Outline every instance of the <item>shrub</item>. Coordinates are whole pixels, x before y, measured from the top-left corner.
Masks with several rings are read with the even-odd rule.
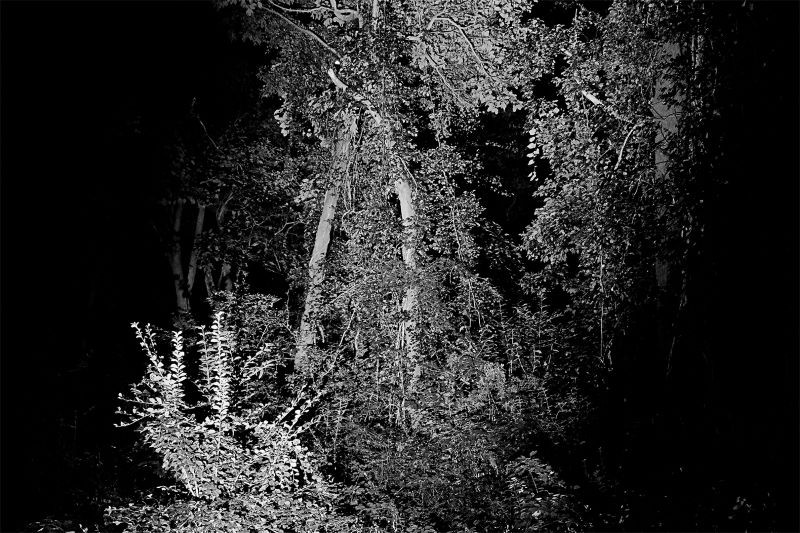
[[[210,329],[200,328],[195,346],[198,357],[196,373],[187,370],[184,334],[180,332],[171,333],[171,353],[168,361],[158,353],[156,334],[151,326],[132,325],[149,362],[144,377],[132,387],[120,412],[126,419],[120,426],[136,425],[146,444],[161,457],[163,470],[178,483],[145,495],[139,502],[106,510],[106,524],[130,532],[163,530],[174,531],[347,531],[356,526],[355,521],[335,513],[336,486],[323,479],[314,456],[303,443],[304,435],[314,422],[309,412],[318,397],[302,390],[275,416],[269,416],[270,409],[254,407],[241,394],[248,394],[264,374],[246,370],[263,367],[266,349],[253,350],[237,355],[234,332],[224,326],[224,313],[218,312]],[[233,360],[244,371],[235,371]]]

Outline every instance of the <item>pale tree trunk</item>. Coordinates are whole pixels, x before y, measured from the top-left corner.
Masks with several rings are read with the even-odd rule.
[[[198,244],[202,233],[205,217],[205,206],[199,206],[195,220],[194,231],[189,256],[188,270],[184,270],[182,238],[181,232],[182,228],[182,220],[184,216],[184,200],[179,200],[173,205],[170,243],[167,252],[167,257],[172,275],[176,306],[179,313],[188,313],[191,308],[191,295],[194,287],[197,271],[197,264],[199,252]]]
[[[415,215],[411,188],[408,182],[402,178],[396,180],[394,184],[396,193],[399,199],[404,230],[402,252],[404,262],[408,270],[413,273],[416,269],[416,250],[414,241],[416,232],[414,219]],[[415,329],[416,323],[414,319],[418,304],[418,294],[419,290],[415,283],[406,289],[402,303],[403,320],[400,326],[401,332],[399,339],[412,361],[417,361],[417,342],[415,336]]]
[[[670,179],[670,167],[672,163],[670,156],[666,149],[665,144],[670,138],[678,133],[678,115],[680,111],[677,105],[667,101],[663,95],[670,92],[674,89],[674,82],[664,74],[657,79],[655,87],[655,95],[652,102],[652,109],[658,123],[655,138],[655,177],[656,183],[664,183]],[[671,340],[668,312],[666,308],[665,297],[670,276],[673,266],[665,258],[656,257],[654,266],[656,281],[659,291],[656,300],[657,341],[661,350],[666,354],[666,370],[667,374],[671,373],[672,356],[675,342],[674,331]],[[679,56],[681,49],[680,45],[676,43],[666,43],[661,52],[665,60],[672,60]],[[682,283],[686,282],[684,273]],[[676,99],[680,99],[681,95],[677,95]]]
[[[179,312],[189,312],[189,301],[182,263],[181,231],[181,227],[183,212],[183,200],[178,200],[175,205],[172,213],[173,217],[172,232],[170,245],[167,254],[173,280],[176,306]]]
[[[678,129],[678,117],[679,109],[674,105],[667,102],[663,95],[672,91],[674,87],[674,82],[664,75],[657,78],[655,89],[655,95],[652,102],[652,110],[658,122],[658,127],[655,138],[655,172],[657,181],[663,181],[669,178],[669,168],[671,161],[668,153],[664,152],[664,145],[668,138],[677,133]],[[680,45],[675,43],[668,43],[663,46],[662,55],[669,60],[676,58],[680,53]]]
[[[397,349],[405,348],[407,361],[414,366],[414,371],[403,390],[402,401],[400,408],[402,416],[407,416],[406,396],[414,393],[421,374],[421,363],[419,357],[418,340],[416,332],[416,322],[415,317],[418,307],[419,288],[413,280],[410,285],[406,288],[402,303],[403,318],[399,326],[398,343]],[[403,235],[402,256],[407,269],[412,275],[416,270],[416,230],[415,211],[411,186],[405,179],[399,178],[393,184],[400,203],[403,228]],[[405,365],[400,365],[401,373]]]
[[[316,315],[319,312],[322,286],[324,279],[324,265],[330,243],[332,228],[338,202],[339,188],[343,178],[346,173],[349,159],[350,135],[349,130],[343,130],[334,144],[333,152],[334,162],[333,172],[336,177],[333,184],[326,190],[320,215],[311,257],[308,264],[309,276],[304,309],[300,324],[297,348],[295,356],[295,372],[306,373],[309,369],[309,350],[315,344],[317,324]]]

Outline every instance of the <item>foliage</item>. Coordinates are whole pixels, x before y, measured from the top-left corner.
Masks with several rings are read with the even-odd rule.
[[[509,502],[502,502],[506,471],[497,450],[501,437],[496,425],[506,407],[509,379],[517,379],[508,362],[503,298],[490,279],[476,273],[482,252],[475,237],[486,224],[475,189],[476,165],[448,144],[453,126],[487,112],[518,109],[522,104],[513,88],[522,86],[526,65],[517,48],[532,35],[523,22],[525,5],[513,2],[414,3],[376,2],[371,10],[363,2],[346,8],[355,18],[338,20],[336,4],[301,2],[289,6],[272,3],[246,5],[242,26],[243,37],[277,49],[278,59],[262,74],[265,88],[283,99],[275,118],[287,137],[318,139],[322,147],[331,147],[344,127],[350,138],[346,173],[327,172],[336,162],[321,160],[315,176],[303,182],[306,236],[311,239],[323,191],[338,186],[343,205],[334,245],[327,260],[322,302],[314,302],[322,339],[312,356],[318,387],[327,386],[331,400],[319,405],[323,422],[317,435],[337,474],[356,490],[354,500],[365,522],[383,527],[415,527],[502,529],[510,514]],[[400,221],[391,187],[400,179],[413,184],[414,219]],[[411,290],[420,304],[409,311],[403,306]],[[402,250],[411,250],[415,267],[410,268]]]
[[[276,59],[260,73],[266,95],[279,97],[274,124],[243,133],[237,124],[215,144],[201,193],[216,209],[216,226],[207,232],[205,264],[258,263],[292,283],[291,294],[310,289],[304,262],[322,212],[322,198],[336,192],[338,206],[318,298],[309,299],[306,310],[287,300],[285,316],[275,315],[272,298],[228,292],[212,294],[218,310],[212,329],[186,335],[194,342],[185,352],[183,335],[174,332],[169,365],[158,355],[154,330],[135,328],[150,362],[145,378],[133,388],[129,414],[179,486],[171,492],[149,497],[138,507],[111,509],[111,520],[137,528],[298,530],[465,531],[574,531],[606,525],[610,516],[583,503],[582,486],[613,501],[624,526],[631,492],[619,491],[596,419],[610,387],[633,356],[623,348],[635,334],[672,336],[671,345],[654,343],[655,361],[669,371],[703,223],[703,188],[695,178],[710,158],[698,126],[714,122],[702,8],[662,2],[613,2],[606,13],[570,1],[557,6],[575,12],[569,25],[538,18],[537,6],[515,0],[460,2],[257,2],[219,1],[242,37],[271,51]],[[464,148],[487,139],[480,126],[491,115],[526,123],[528,172],[508,162],[509,175],[486,167],[486,156]],[[485,198],[531,195],[522,235],[505,235],[498,216],[483,208]],[[320,338],[309,354],[310,372],[292,371],[294,316],[313,312]],[[504,157],[521,159],[523,139],[497,144]],[[198,354],[198,367],[183,363],[187,353]],[[408,185],[412,197],[401,199],[398,184]]]
[[[701,29],[692,19],[698,15],[693,7],[676,5],[674,10],[660,3],[633,5],[622,3],[613,5],[606,17],[578,8],[571,28],[560,28],[547,37],[552,62],[562,64],[547,81],[553,93],[542,97],[531,93],[529,154],[532,179],[540,183],[535,195],[543,201],[524,237],[524,246],[531,258],[541,262],[544,268],[529,278],[530,288],[565,291],[569,310],[575,313],[587,346],[592,345],[599,358],[611,365],[615,340],[631,325],[631,316],[656,298],[659,287],[672,286],[679,292],[681,277],[685,283],[687,254],[697,246],[699,213],[703,199],[695,192],[699,143],[692,133],[707,114],[703,85],[698,84],[691,95],[687,88],[702,75],[699,44],[687,54],[679,52]],[[655,109],[673,114],[661,117]]]
[[[302,247],[302,235],[296,230],[301,213],[296,199],[301,193],[302,178],[308,173],[307,149],[301,144],[290,145],[281,137],[275,124],[265,116],[270,108],[263,103],[259,112],[240,118],[225,131],[206,154],[203,171],[196,174],[195,179],[201,189],[200,197],[205,204],[213,207],[214,222],[205,233],[199,263],[217,272],[223,263],[235,265],[245,271],[252,263],[277,276],[285,276],[296,267]]]
[[[582,518],[574,499],[570,494],[572,490],[559,477],[551,467],[541,462],[534,451],[528,456],[519,458],[509,465],[510,473],[508,486],[510,492],[518,494],[513,522],[513,531],[583,531],[588,525]]]
[[[158,352],[156,333],[151,326],[132,325],[149,362],[144,378],[132,387],[127,408],[120,412],[130,419],[126,424],[138,424],[145,441],[162,459],[162,468],[178,482],[178,486],[161,488],[161,495],[150,495],[137,505],[108,509],[108,523],[125,527],[125,531],[147,531],[166,528],[179,531],[249,531],[251,527],[264,531],[295,531],[342,530],[348,522],[329,512],[334,489],[321,475],[315,458],[301,441],[313,421],[304,419],[316,398],[309,395],[299,395],[276,417],[265,417],[263,405],[255,409],[249,401],[247,385],[262,378],[263,360],[268,357],[269,344],[256,353],[246,352],[239,357],[242,373],[232,367],[236,351],[233,332],[225,326],[223,312],[217,312],[210,331],[200,328],[197,341],[200,358],[196,378],[190,378],[185,362],[184,339],[181,332],[172,333],[172,351],[168,365]]]

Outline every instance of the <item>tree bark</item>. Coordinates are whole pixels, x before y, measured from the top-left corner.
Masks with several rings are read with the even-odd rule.
[[[404,262],[408,270],[413,273],[416,269],[415,224],[414,219],[415,215],[411,187],[405,179],[400,178],[395,181],[394,186],[399,199],[404,230],[402,252]],[[411,360],[416,361],[417,357],[417,344],[415,336],[415,325],[414,315],[418,306],[418,287],[413,283],[406,290],[402,303],[403,319],[401,326],[402,334],[400,338],[401,342],[406,349]]]
[[[183,200],[176,201],[173,211],[173,221],[170,247],[167,253],[170,267],[173,279],[176,307],[179,312],[189,312],[189,300],[187,290],[186,282],[183,269],[182,258],[181,235],[180,235],[183,211]]]
[[[216,286],[213,279],[213,276],[210,265],[206,265],[203,270],[204,270],[204,280],[208,299],[211,298],[216,290]]]
[[[402,406],[404,417],[407,406],[405,401],[407,396],[414,393],[422,372],[422,367],[420,362],[418,341],[415,316],[418,308],[419,288],[414,280],[406,289],[402,303],[403,319],[400,326],[400,334],[398,338],[401,345],[397,348],[405,348],[408,362],[414,365],[414,370],[403,392],[403,399]],[[416,270],[416,231],[415,211],[411,186],[407,180],[400,178],[393,183],[400,203],[403,228],[403,237],[402,254],[406,268],[412,275]]]
[[[322,286],[324,279],[324,265],[330,243],[332,227],[338,202],[340,184],[347,169],[349,158],[350,135],[349,128],[342,131],[334,144],[334,169],[335,181],[326,191],[323,202],[311,257],[308,264],[309,278],[304,309],[300,324],[297,348],[295,356],[295,371],[301,373],[307,373],[309,369],[309,351],[316,341],[316,333],[317,325],[316,316],[319,310]]]
[[[221,290],[229,292],[233,290],[234,283],[233,269],[231,263],[224,262],[221,268],[220,275],[217,287]]]
[[[670,179],[670,167],[672,163],[670,155],[667,151],[665,145],[669,138],[678,133],[678,107],[665,99],[663,95],[672,91],[675,83],[665,74],[656,79],[655,93],[652,103],[653,113],[658,122],[655,138],[655,179],[657,183],[662,183]],[[660,257],[655,257],[654,269],[658,291],[656,298],[656,326],[658,349],[665,356],[667,376],[671,372],[672,354],[674,347],[674,331],[670,324],[670,314],[665,300],[670,276],[673,266],[668,260]],[[665,59],[671,60],[677,57],[681,52],[681,46],[676,43],[665,43],[661,52]],[[682,95],[677,95],[678,100]]]
[[[678,115],[679,111],[677,107],[668,103],[662,95],[673,90],[674,84],[665,74],[656,79],[655,92],[652,104],[653,112],[659,124],[655,139],[655,171],[657,180],[666,180],[669,176],[669,166],[671,161],[668,153],[664,151],[664,144],[670,136],[677,133],[678,125]],[[662,54],[668,59],[675,59],[680,53],[680,45],[676,43],[668,43],[663,46]]]
[[[205,206],[199,205],[195,225],[194,235],[190,257],[189,266],[187,277],[187,289],[190,296],[192,293],[195,281],[197,269],[197,263],[199,252],[198,244],[201,237],[204,223],[205,213]]]

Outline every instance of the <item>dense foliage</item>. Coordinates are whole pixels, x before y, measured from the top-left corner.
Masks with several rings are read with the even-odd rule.
[[[176,314],[164,329],[133,324],[147,367],[127,395],[120,395],[121,431],[137,430],[140,448],[130,453],[156,460],[153,477],[105,507],[102,528],[118,531],[434,532],[775,528],[771,488],[718,487],[682,439],[704,401],[677,400],[682,386],[708,387],[714,370],[699,323],[709,297],[702,289],[714,259],[706,252],[725,185],[725,56],[745,8],[662,0],[593,2],[334,0],[218,0],[215,5],[234,39],[264,54],[257,75],[258,95],[244,112],[211,132],[195,109],[168,147],[169,169],[152,205],[173,281]],[[676,514],[670,500],[697,481],[710,487]],[[646,457],[660,437],[675,445],[663,458]],[[656,491],[648,491],[647,471],[668,480]],[[672,405],[656,405],[654,389],[664,390]]]
[[[290,380],[278,396],[259,395],[261,405],[239,419],[212,406],[229,402],[219,382],[209,403],[219,419],[213,423],[158,416],[157,430],[143,426],[148,442],[195,500],[257,503],[276,531],[364,527],[408,531],[570,530],[626,523],[634,492],[617,493],[618,469],[627,465],[597,446],[596,419],[614,372],[629,371],[632,338],[650,329],[651,368],[659,368],[669,380],[677,356],[694,350],[685,321],[696,253],[703,233],[703,204],[723,180],[714,174],[714,148],[702,135],[714,122],[715,50],[725,39],[713,26],[714,8],[669,2],[615,3],[601,13],[574,4],[572,21],[561,25],[538,17],[535,4],[486,2],[453,4],[378,2],[339,6],[335,3],[221,3],[244,39],[277,52],[262,74],[265,92],[281,98],[274,115],[290,149],[279,138],[261,136],[211,163],[222,170],[210,183],[237,188],[246,224],[257,205],[305,228],[306,243],[330,233],[308,275],[302,268],[303,252],[260,234],[226,223],[227,248],[293,265],[292,288],[307,291],[300,332],[302,360],[287,355],[272,362]],[[459,151],[458,136],[481,135],[479,124],[486,113],[528,117],[509,131],[511,146],[527,139],[525,154],[537,209],[519,240],[486,218],[481,197],[520,194],[514,176],[490,173],[481,154]],[[305,423],[310,440],[301,446],[293,428],[268,419],[292,390],[312,392],[319,401]],[[181,337],[175,336],[172,371],[161,377],[165,410],[184,411],[174,384],[186,379],[180,365]],[[311,497],[353,521],[332,523],[303,521]],[[342,483],[332,495],[318,476],[293,486],[313,471],[306,446],[327,460],[327,476]],[[564,470],[567,484],[537,451],[539,447],[553,458],[580,457],[580,464]],[[276,388],[251,374],[241,390]],[[601,493],[610,507],[582,505],[586,494]],[[289,463],[287,476],[248,465]],[[285,523],[274,514],[285,500],[297,522]],[[491,264],[518,264],[518,270],[505,277]],[[243,377],[254,362],[240,357],[236,366]],[[217,358],[224,352],[220,323],[216,324]],[[163,373],[147,344],[155,374]],[[185,472],[213,468],[214,476]],[[296,421],[306,413],[292,402]],[[238,257],[239,270],[247,271],[247,259]],[[246,310],[249,321],[265,310]],[[275,443],[296,442],[285,452]],[[251,174],[253,185],[234,177]]]

